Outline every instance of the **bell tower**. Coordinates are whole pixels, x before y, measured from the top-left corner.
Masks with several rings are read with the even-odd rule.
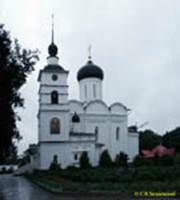
[[[68,84],[67,82],[69,71],[65,70],[60,64],[59,66],[58,48],[54,42],[54,24],[52,20],[52,34],[51,43],[48,48],[47,65],[40,71],[39,75],[38,80],[40,84],[39,93],[39,111],[38,115],[39,131],[39,143],[50,142],[54,142],[68,140],[69,136],[69,119],[68,96]]]

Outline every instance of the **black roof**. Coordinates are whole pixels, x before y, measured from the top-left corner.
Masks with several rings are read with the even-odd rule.
[[[43,71],[48,72],[66,72],[62,66],[57,64],[58,65],[53,65],[52,64],[45,66],[45,67]]]
[[[63,67],[57,64],[58,65],[46,65],[42,71],[41,69],[38,77],[38,81],[42,80],[41,79],[42,72],[55,73],[67,73],[68,75],[69,71],[65,70],[64,69]]]
[[[72,122],[75,123],[79,123],[80,122],[80,118],[76,112],[75,112],[73,116],[72,117]]]
[[[79,71],[78,72],[77,76],[77,80],[80,81],[83,79],[88,78],[98,78],[102,80],[103,80],[104,76],[103,71],[100,67],[96,65],[90,60],[89,60],[85,66],[81,67]]]

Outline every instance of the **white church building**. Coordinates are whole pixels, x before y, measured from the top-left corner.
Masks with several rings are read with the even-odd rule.
[[[59,64],[59,60],[57,55],[58,49],[52,36],[52,42],[48,48],[47,65],[40,71],[38,79],[40,84],[39,93],[38,131],[38,153],[36,156],[37,164],[37,168],[42,169],[48,169],[53,159],[54,155],[57,155],[59,163],[60,163],[62,168],[66,168],[68,166],[79,166],[79,159],[83,151],[87,152],[91,163],[93,166],[97,166],[102,152],[107,149],[112,159],[114,159],[121,151],[127,153],[130,160],[139,153],[139,144],[138,133],[135,127],[128,128],[128,115],[129,109],[124,105],[122,103],[116,102],[111,105],[106,104],[103,99],[103,85],[104,73],[102,69],[93,62],[91,56],[89,56],[86,64],[80,68],[77,74],[77,79],[79,86],[79,99],[73,100],[69,99],[68,88],[69,88],[68,79],[69,72]]]

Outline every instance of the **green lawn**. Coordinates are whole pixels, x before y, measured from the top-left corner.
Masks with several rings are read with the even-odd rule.
[[[174,166],[170,167],[154,166],[144,166],[146,167],[129,168],[125,169],[121,168],[102,168],[80,169],[69,169],[57,171],[56,172],[50,171],[37,171],[32,174],[25,175],[35,182],[40,184],[48,189],[51,189],[55,191],[66,192],[105,192],[109,191],[114,192],[131,193],[135,191],[175,191],[179,190],[180,186],[180,167],[176,167]]]

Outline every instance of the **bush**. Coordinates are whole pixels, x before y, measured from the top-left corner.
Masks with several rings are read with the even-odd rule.
[[[160,156],[157,154],[155,154],[155,156],[153,158],[154,165],[156,165],[156,166],[160,165]]]
[[[174,157],[166,155],[164,156],[163,156],[159,158],[160,162],[160,165],[165,166],[170,166],[174,165]]]
[[[101,155],[100,158],[99,162],[99,166],[104,167],[111,167],[112,165],[112,160],[108,152],[108,150],[104,150]]]
[[[66,170],[77,170],[77,167],[75,166],[67,166]]]
[[[80,168],[90,168],[91,166],[89,160],[88,154],[85,150],[84,153],[83,151],[80,157]]]
[[[54,171],[56,171],[60,170],[60,164],[58,163],[58,159],[57,155],[54,155],[53,160],[50,165],[49,170]]]
[[[117,155],[115,161],[115,165],[121,167],[127,167],[128,165],[127,160],[128,162],[128,155],[126,153],[122,152],[119,152],[121,153]]]
[[[7,171],[5,167],[3,167],[1,171],[2,173],[6,173]]]
[[[11,167],[6,171],[9,173],[13,173],[14,172],[13,167]]]
[[[175,164],[176,166],[180,166],[180,154],[177,154],[175,158]]]
[[[136,155],[133,160],[133,165],[136,167],[143,166],[144,164],[144,160],[140,155]]]

